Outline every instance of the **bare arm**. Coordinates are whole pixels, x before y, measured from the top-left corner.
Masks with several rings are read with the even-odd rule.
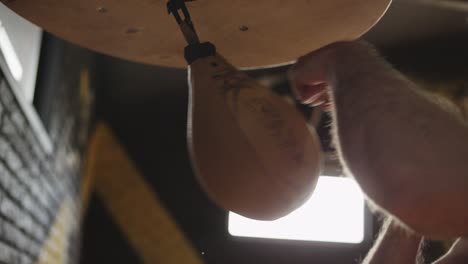
[[[404,229],[400,225],[396,224],[389,216],[384,222],[380,233],[374,245],[362,263],[363,264],[422,264],[422,258],[419,254],[419,248],[422,241],[421,237],[409,231]]]
[[[447,253],[446,255],[445,255],[435,262],[432,264],[464,264],[468,263],[468,240],[465,238],[460,238],[453,244],[451,248]]]
[[[342,161],[361,186],[368,197],[385,210],[395,216],[417,232],[426,236],[438,238],[455,237],[468,232],[468,171],[465,164],[468,160],[468,127],[451,111],[442,108],[417,90],[416,86],[389,66],[369,45],[355,42],[336,43],[301,58],[291,71],[291,78],[299,96],[304,102],[311,103],[310,99],[326,82],[333,109],[334,129]]]

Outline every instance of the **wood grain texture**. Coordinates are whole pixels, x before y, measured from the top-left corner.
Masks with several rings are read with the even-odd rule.
[[[218,1],[199,0],[187,3],[201,39],[215,43],[222,54],[237,67],[255,67],[282,64],[295,60],[299,56],[335,41],[355,39],[372,27],[382,16],[392,0],[298,0],[294,1],[274,0],[256,0]],[[185,41],[172,16],[167,15],[166,0],[104,0],[100,1],[88,0],[75,1],[71,0],[0,0],[17,13],[48,31],[72,42],[93,50],[125,59],[150,64],[174,67],[185,67],[186,63],[182,57]]]

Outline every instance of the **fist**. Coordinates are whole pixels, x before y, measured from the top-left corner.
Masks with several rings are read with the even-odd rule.
[[[330,99],[330,89],[344,76],[351,74],[354,68],[359,66],[361,60],[365,58],[367,55],[372,54],[374,49],[369,44],[362,42],[337,42],[324,47],[299,58],[295,65],[292,66],[289,71],[289,77],[292,89],[295,96],[301,103],[315,107],[320,105],[324,111],[331,111],[332,107],[332,103]]]

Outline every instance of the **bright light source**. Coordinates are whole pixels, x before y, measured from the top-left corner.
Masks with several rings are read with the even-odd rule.
[[[18,81],[20,81],[22,77],[23,73],[23,69],[19,59],[16,52],[15,51],[11,41],[5,29],[2,25],[2,23],[0,20],[0,49],[5,58],[5,60],[10,70],[13,77]]]
[[[311,198],[301,207],[287,216],[274,221],[258,221],[246,218],[231,212],[229,215],[228,228],[230,234],[234,236],[279,239],[331,242],[359,244],[364,240],[364,197],[359,187],[355,181],[346,178],[330,177],[323,176],[319,178],[317,186]]]

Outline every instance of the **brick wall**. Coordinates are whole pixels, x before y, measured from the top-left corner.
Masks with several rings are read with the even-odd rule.
[[[62,42],[60,52],[55,54],[55,66],[49,69],[43,64],[42,74],[54,76],[54,81],[48,83],[55,86],[47,98],[42,98],[42,102],[46,102],[48,111],[47,118],[48,122],[44,124],[53,147],[51,151],[47,151],[39,141],[37,132],[33,127],[19,101],[5,77],[5,73],[0,72],[0,263],[36,263],[40,258],[43,263],[52,263],[73,262],[78,259],[78,239],[69,240],[79,237],[79,222],[80,218],[79,189],[82,153],[86,143],[89,120],[91,115],[90,70],[92,59],[88,52],[68,44]],[[66,207],[69,216],[65,222],[57,219],[58,212]],[[51,236],[63,239],[50,239]],[[60,227],[53,227],[60,222]],[[63,201],[69,201],[66,205]]]

